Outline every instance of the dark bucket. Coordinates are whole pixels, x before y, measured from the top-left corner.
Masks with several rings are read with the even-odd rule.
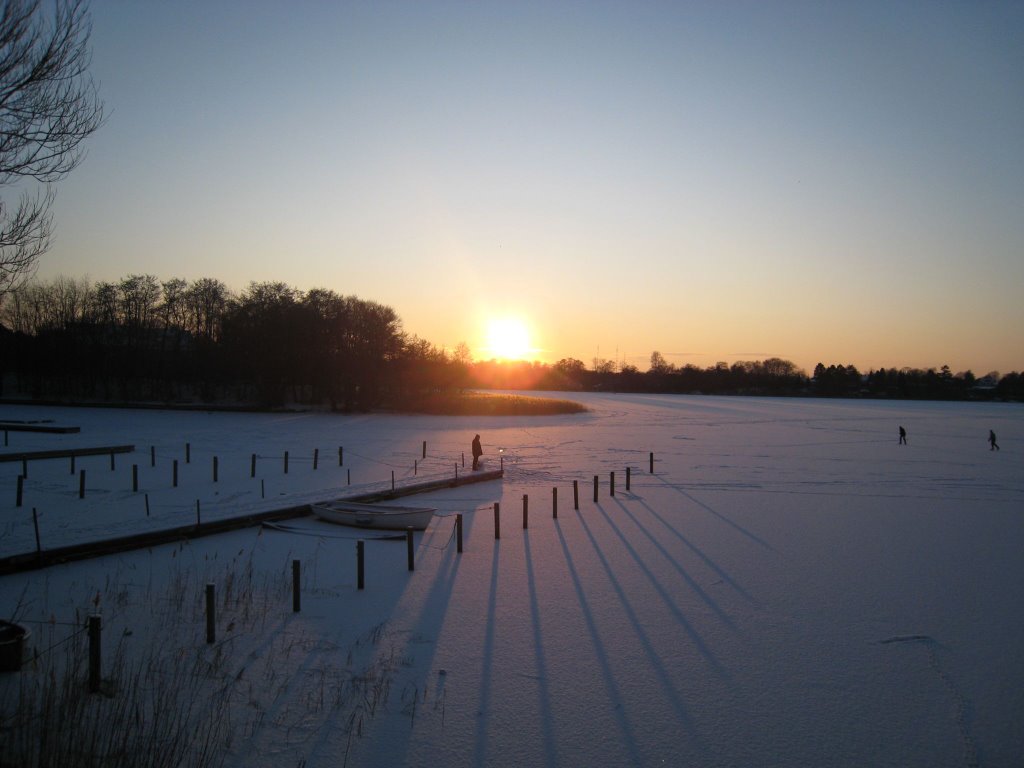
[[[0,619],[0,672],[15,672],[20,670],[25,656],[25,647],[30,633],[27,628]]]

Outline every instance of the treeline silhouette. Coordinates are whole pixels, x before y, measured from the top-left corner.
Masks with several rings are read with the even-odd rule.
[[[716,394],[966,400],[1024,400],[1024,376],[1016,372],[1001,376],[995,371],[979,378],[970,371],[953,374],[947,365],[937,369],[896,368],[873,370],[864,374],[852,365],[817,365],[811,377],[789,360],[773,358],[761,361],[721,362],[705,368],[689,365],[678,367],[667,364],[655,351],[650,369],[645,373],[632,366],[613,366],[599,359],[589,368],[581,361],[574,359],[559,360],[549,371],[538,372],[535,366],[523,368],[522,376],[534,378],[539,388],[573,390],[657,393]],[[481,377],[479,369],[475,372],[485,382],[495,381],[495,386],[507,386],[517,378],[506,371],[492,377],[492,371]]]
[[[49,283],[32,283],[8,294],[3,304],[2,364],[16,381],[14,389],[35,399],[229,403],[275,407],[285,403],[326,404],[339,410],[375,408],[418,391],[459,386],[466,370],[428,342],[403,333],[398,315],[388,306],[318,288],[304,292],[280,282],[254,282],[236,296],[222,282],[212,279],[159,281],[152,275],[132,275],[114,283],[58,278]]]
[[[425,399],[470,388],[538,390],[904,398],[1024,400],[1024,379],[1017,373],[977,377],[970,371],[954,374],[948,369],[883,369],[862,374],[853,366],[819,364],[811,376],[786,359],[675,367],[654,351],[648,371],[595,358],[591,366],[571,357],[549,365],[536,362],[472,361],[465,344],[452,353],[403,331],[397,312],[384,305],[320,288],[302,291],[280,282],[254,282],[237,295],[216,279],[160,281],[152,275],[131,275],[115,283],[63,278],[27,284],[7,294],[0,310],[0,395],[66,401],[185,403],[277,407],[289,403],[328,406],[335,410],[413,409]]]

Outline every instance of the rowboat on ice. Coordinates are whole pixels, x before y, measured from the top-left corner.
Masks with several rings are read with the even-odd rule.
[[[424,530],[436,509],[431,507],[413,507],[380,505],[340,500],[311,505],[312,511],[320,518],[333,523],[355,527],[394,530],[405,530],[410,527],[416,530]]]

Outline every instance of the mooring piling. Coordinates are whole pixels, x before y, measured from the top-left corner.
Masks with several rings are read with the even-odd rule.
[[[365,586],[365,544],[363,540],[357,540],[357,589],[363,590]]]

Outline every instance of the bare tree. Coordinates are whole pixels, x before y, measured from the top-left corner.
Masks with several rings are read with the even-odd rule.
[[[210,278],[200,278],[190,285],[185,296],[186,312],[189,319],[186,329],[211,341],[220,340],[221,325],[227,307],[232,297],[226,285],[220,281]]]
[[[23,186],[18,204],[14,209],[0,199],[0,297],[33,273],[38,258],[49,249],[52,230],[53,183],[64,178],[83,158],[82,142],[103,123],[103,106],[87,70],[90,62],[89,42],[91,23],[86,0],[55,0],[51,15],[42,10],[41,0],[4,0],[0,9],[0,187]],[[36,187],[34,192],[24,186]]]

